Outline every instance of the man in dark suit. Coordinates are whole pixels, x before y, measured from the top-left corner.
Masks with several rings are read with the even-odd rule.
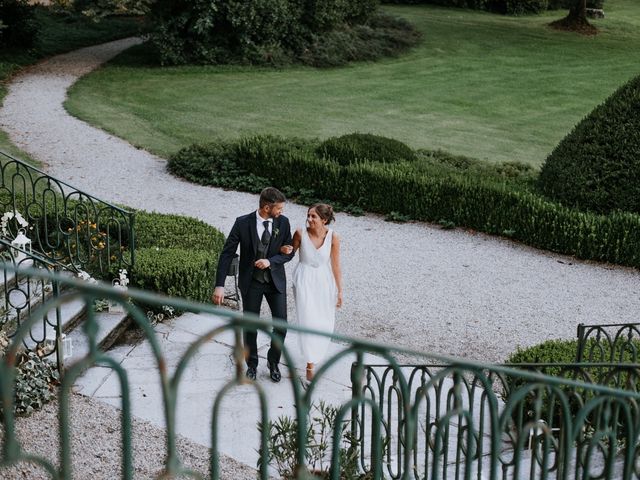
[[[243,302],[243,311],[259,315],[263,297],[268,301],[272,317],[287,321],[286,278],[284,264],[293,258],[293,254],[286,255],[279,252],[282,245],[291,245],[292,239],[289,220],[281,214],[286,200],[284,195],[278,190],[269,186],[260,193],[259,210],[237,218],[227,238],[219,258],[213,300],[214,304],[221,305],[224,298],[224,285],[228,270],[240,244],[240,250],[238,283]],[[246,376],[255,381],[258,362],[257,341],[257,331],[252,329],[244,329],[244,342],[247,367]],[[279,367],[281,352],[277,342],[272,340],[267,356],[270,378],[275,382],[279,382],[281,378]],[[273,332],[283,343],[286,335],[286,329],[275,328]]]

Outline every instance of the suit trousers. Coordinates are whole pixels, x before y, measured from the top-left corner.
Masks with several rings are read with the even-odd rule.
[[[286,292],[279,292],[275,287],[271,281],[263,283],[253,279],[247,292],[242,294],[244,312],[259,315],[262,303],[263,297],[266,299],[271,311],[272,317],[287,321],[287,307]],[[258,364],[257,333],[256,329],[244,329],[244,343],[247,366],[256,368]],[[288,330],[280,328],[274,328],[270,348],[267,355],[269,362],[275,365],[279,363],[281,355],[281,346],[284,342]]]

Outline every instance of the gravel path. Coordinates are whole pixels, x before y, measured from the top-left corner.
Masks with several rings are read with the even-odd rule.
[[[72,421],[71,430],[72,474],[75,479],[110,480],[121,477],[121,413],[119,409],[80,395],[72,395],[70,407]],[[59,455],[58,423],[57,416],[58,403],[54,401],[29,417],[17,418],[16,436],[26,452],[35,452],[57,467]],[[132,454],[135,479],[156,479],[165,460],[166,454],[166,431],[147,422],[132,418]],[[203,478],[209,473],[209,449],[183,437],[177,436],[177,451],[185,467],[201,474]],[[34,464],[24,462],[11,468],[0,470],[0,477],[4,480],[24,479],[31,480],[47,480],[51,478],[44,469]],[[221,478],[239,480],[256,479],[256,471],[225,456],[220,463]],[[0,440],[4,433],[0,425]]]
[[[343,240],[343,264],[346,304],[338,314],[337,331],[422,350],[488,361],[501,361],[519,345],[526,346],[551,338],[575,338],[577,323],[626,322],[635,321],[640,307],[640,278],[635,270],[579,261],[530,248],[513,242],[460,230],[446,230],[424,223],[396,224],[386,222],[378,216],[353,217],[339,213],[335,227]],[[136,41],[129,39],[84,49],[54,58],[32,67],[14,80],[0,112],[0,125],[17,145],[44,163],[51,174],[105,199],[144,209],[195,216],[228,233],[235,217],[250,211],[257,206],[257,196],[190,184],[166,173],[164,160],[67,115],[62,105],[68,87],[78,79]],[[305,217],[305,207],[288,203],[286,213],[295,225],[301,225]]]
[[[526,346],[551,338],[573,338],[578,323],[633,322],[640,307],[640,280],[635,270],[577,261],[488,236],[458,230],[446,231],[424,223],[392,224],[372,215],[359,218],[338,214],[335,229],[342,236],[345,305],[338,315],[337,331],[430,352],[455,355],[486,361],[501,361],[519,345]],[[195,216],[228,233],[235,217],[255,209],[258,196],[193,185],[165,173],[165,161],[67,115],[62,105],[68,88],[74,82],[136,41],[123,40],[58,56],[29,69],[13,81],[0,113],[0,125],[17,145],[45,164],[47,170],[53,175],[107,200],[149,210]],[[119,411],[86,398],[74,398],[74,451],[88,453],[73,461],[78,478],[114,478],[119,468]],[[163,431],[134,419],[136,478],[151,478],[162,462],[164,451]],[[56,442],[41,433],[56,425],[56,407],[54,403],[32,417],[18,422],[26,451],[39,451],[55,461]],[[200,472],[207,472],[207,448],[180,439],[184,462]],[[223,478],[251,478],[255,473],[225,458]],[[2,478],[41,478],[30,466],[24,466],[0,474]],[[301,225],[305,217],[305,207],[288,204],[285,211],[295,225]]]

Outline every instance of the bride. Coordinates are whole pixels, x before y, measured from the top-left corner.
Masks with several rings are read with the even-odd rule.
[[[293,285],[298,321],[301,326],[332,333],[334,329],[336,308],[342,307],[342,283],[340,265],[340,238],[327,226],[335,219],[332,207],[326,204],[315,204],[307,210],[307,228],[296,230],[293,239],[293,246],[282,246],[282,253],[288,254],[300,250],[300,259],[293,275]],[[329,337],[305,334],[300,334],[301,349],[307,363],[306,370],[307,381],[313,380],[315,364],[323,359],[331,341]]]

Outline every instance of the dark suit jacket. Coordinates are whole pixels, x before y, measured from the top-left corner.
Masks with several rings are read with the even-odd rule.
[[[256,211],[237,218],[226,240],[218,261],[215,286],[224,286],[229,266],[236,253],[239,244],[240,250],[238,283],[240,291],[244,296],[248,292],[251,282],[257,254],[257,248],[259,241],[256,225]],[[272,229],[272,235],[267,255],[270,264],[270,270],[273,283],[276,289],[282,293],[286,291],[286,278],[284,264],[292,259],[293,254],[285,255],[280,253],[281,245],[291,245],[292,239],[289,219],[281,215],[273,220]]]

